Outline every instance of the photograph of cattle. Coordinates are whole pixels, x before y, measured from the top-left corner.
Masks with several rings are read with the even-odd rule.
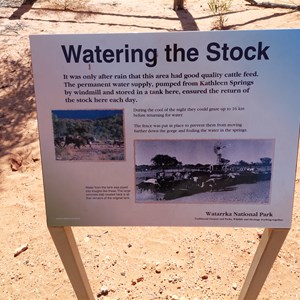
[[[155,202],[162,201],[166,203],[193,203],[236,204],[243,203],[268,204],[270,200],[270,192],[275,141],[271,139],[249,140],[135,140],[136,202]]]
[[[52,117],[54,137],[55,156],[57,160],[63,161],[67,160],[94,161],[121,161],[125,159],[124,133],[123,110],[52,110]]]

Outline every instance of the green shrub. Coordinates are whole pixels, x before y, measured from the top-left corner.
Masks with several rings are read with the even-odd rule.
[[[225,16],[226,13],[228,13],[232,3],[232,0],[208,0],[208,4],[209,8],[214,15],[218,17],[217,22],[216,20],[217,26],[215,26],[219,29],[224,29],[225,25],[225,23],[227,20]]]

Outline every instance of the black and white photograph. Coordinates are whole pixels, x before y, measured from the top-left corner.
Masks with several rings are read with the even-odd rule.
[[[268,204],[270,200],[270,190],[275,142],[273,139],[253,139],[245,140],[135,140],[136,183],[136,202],[140,202],[193,203],[232,204]]]
[[[54,136],[54,143],[56,160],[78,160],[99,161],[124,160],[125,155],[124,148],[124,141],[123,110],[52,110],[52,117]]]

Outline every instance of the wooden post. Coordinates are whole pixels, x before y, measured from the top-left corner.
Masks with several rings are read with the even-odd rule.
[[[73,233],[71,227],[48,227],[49,230],[58,252],[65,268],[76,295],[79,300],[95,300],[87,277],[80,255]]]
[[[174,10],[177,11],[175,10],[180,10],[184,9],[184,0],[174,0],[173,7]]]
[[[254,257],[243,286],[238,300],[255,300],[258,296],[263,285],[281,248],[281,247],[284,242],[289,231],[289,229],[274,229],[266,228],[263,233],[262,238],[259,244]]]

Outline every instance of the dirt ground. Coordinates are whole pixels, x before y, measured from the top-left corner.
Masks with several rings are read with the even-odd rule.
[[[45,211],[34,92],[28,34],[58,33],[146,32],[153,31],[213,30],[216,18],[210,12],[206,1],[187,1],[186,10],[174,12],[172,0],[151,1],[123,0],[38,1],[32,4],[22,5],[21,1],[0,0],[0,201],[0,218],[1,222],[0,239],[0,299],[76,299],[70,282],[47,229]],[[95,298],[104,299],[204,299],[214,300],[237,299],[263,230],[259,228],[136,228],[86,227],[73,229]],[[278,299],[295,300],[300,298],[300,164],[298,164],[295,191],[295,201],[292,228],[275,262],[258,299]],[[235,30],[289,28],[300,28],[300,11],[275,8],[262,8],[250,6],[244,1],[233,0],[231,11],[227,14],[226,29]],[[15,250],[26,243],[29,249],[14,257]],[[13,157],[16,171],[12,171],[11,162]],[[292,1],[288,4],[300,4]]]

